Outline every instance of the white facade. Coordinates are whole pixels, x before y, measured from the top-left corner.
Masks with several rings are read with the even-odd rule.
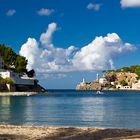
[[[119,89],[130,89],[130,86],[128,86],[116,85],[116,88]]]
[[[13,78],[14,82],[14,84],[25,85],[34,85],[34,79],[32,78],[26,78],[28,77],[24,78],[20,77],[20,74],[12,72],[7,70],[7,71],[4,70],[0,72],[1,77],[5,79],[6,78]]]
[[[100,78],[99,81],[100,84],[106,84],[108,81],[104,78]]]
[[[133,83],[132,85],[132,89],[140,89],[140,80],[138,80],[138,83]]]

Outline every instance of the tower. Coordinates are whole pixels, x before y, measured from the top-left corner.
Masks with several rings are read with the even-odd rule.
[[[85,83],[85,80],[84,77],[82,82]]]
[[[97,72],[96,77],[96,81],[99,82],[99,74]]]

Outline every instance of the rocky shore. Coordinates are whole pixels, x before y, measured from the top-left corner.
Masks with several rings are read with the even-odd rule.
[[[127,129],[113,129],[95,128],[89,128],[71,127],[56,127],[38,126],[23,126],[5,125],[0,125],[0,140],[95,140],[121,140],[128,139],[139,140],[140,138],[140,130],[139,130],[131,129],[133,130]]]

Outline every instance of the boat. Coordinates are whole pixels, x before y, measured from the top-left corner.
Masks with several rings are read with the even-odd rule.
[[[104,92],[98,91],[96,91],[96,94],[104,94]]]

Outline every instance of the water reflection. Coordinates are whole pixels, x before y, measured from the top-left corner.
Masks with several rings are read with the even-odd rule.
[[[1,97],[0,100],[0,105],[10,105],[10,97]]]
[[[57,92],[52,95],[49,94],[43,95],[16,97],[0,97],[0,122],[20,125],[21,124],[44,125],[57,125],[74,126],[107,127],[140,128],[140,117],[139,119],[140,113],[139,108],[140,104],[139,99],[140,101],[140,95],[134,93],[129,95],[116,95],[114,96],[110,94],[108,95],[99,96],[91,94],[87,94],[82,92],[82,94],[71,93],[67,94],[62,93],[57,94]]]
[[[24,120],[26,112],[26,100],[27,102],[26,98],[22,97],[10,97],[6,96],[8,97],[0,97],[0,122],[3,123],[18,124],[23,124],[24,122]]]
[[[89,126],[95,127],[98,126],[96,125],[101,126],[103,121],[104,121],[104,117],[106,114],[105,106],[104,106],[106,101],[105,100],[104,98],[81,98],[80,103],[82,105],[80,110],[78,111],[80,111],[79,114],[81,117],[82,122],[83,120],[84,125]]]

